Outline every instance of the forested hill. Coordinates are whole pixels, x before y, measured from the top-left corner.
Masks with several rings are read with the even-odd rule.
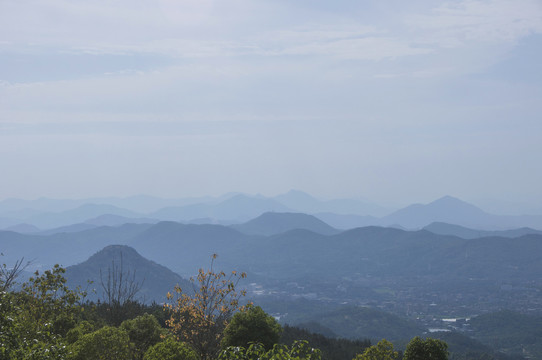
[[[179,285],[185,291],[192,292],[192,284],[167,268],[141,256],[133,248],[123,245],[109,245],[92,256],[87,260],[79,264],[67,267],[65,276],[71,289],[79,286],[88,291],[87,299],[95,301],[99,299],[105,300],[107,291],[114,291],[131,287],[138,289],[132,300],[142,302],[149,303],[154,301],[160,303],[165,301],[167,293],[173,290],[174,286]],[[118,279],[120,274],[123,274],[122,283],[113,284],[110,279]],[[116,284],[117,288],[113,289]]]

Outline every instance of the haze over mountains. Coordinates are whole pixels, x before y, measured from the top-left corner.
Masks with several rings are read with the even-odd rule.
[[[100,299],[102,275],[121,261],[125,269],[136,275],[135,280],[143,284],[140,295],[142,301],[163,301],[165,295],[177,283],[189,289],[186,279],[209,265],[212,254],[217,253],[221,270],[246,271],[249,280],[245,285],[251,298],[284,321],[292,323],[308,323],[316,329],[323,327],[340,336],[400,339],[421,334],[435,327],[454,328],[443,323],[442,318],[465,318],[503,309],[542,314],[541,277],[542,229],[540,216],[495,216],[461,200],[447,196],[424,205],[415,204],[378,217],[378,206],[370,213],[365,203],[355,200],[320,201],[302,192],[292,192],[273,198],[232,194],[219,198],[192,199],[196,203],[153,200],[154,209],[140,213],[128,204],[144,209],[141,199],[114,199],[114,203],[98,204],[54,200],[18,201],[12,200],[0,202],[0,214],[5,222],[16,223],[0,231],[0,248],[7,266],[20,258],[32,261],[31,269],[46,269],[57,263],[67,267],[66,276],[70,286],[85,286],[90,279],[96,291],[88,299]],[[51,202],[50,208],[60,211],[47,211],[46,202]]]
[[[308,215],[268,213],[241,226],[183,224],[176,222],[162,222],[155,224],[125,224],[121,226],[103,226],[77,232],[42,235],[21,234],[8,231],[0,231],[0,242],[2,250],[8,260],[21,258],[34,259],[35,265],[50,266],[56,263],[67,265],[78,264],[106,246],[116,244],[129,245],[146,257],[163,265],[182,275],[189,276],[209,262],[211,254],[218,253],[225,268],[245,271],[255,274],[265,274],[265,278],[293,281],[305,276],[327,279],[351,277],[355,274],[362,277],[387,276],[394,278],[411,277],[423,277],[441,280],[446,279],[480,278],[490,281],[503,281],[520,278],[524,281],[536,279],[542,275],[542,265],[538,254],[542,253],[542,234],[530,234],[514,238],[497,236],[468,239],[453,236],[436,234],[425,230],[411,231],[380,227],[365,227],[339,232]],[[285,231],[280,233],[268,233],[272,225]],[[300,218],[299,226],[294,224]]]
[[[393,226],[408,229],[419,229],[436,222],[448,223],[478,230],[505,230],[526,227],[542,230],[542,215],[530,215],[514,216],[492,215],[473,205],[449,196],[438,199],[428,204],[414,204],[395,211],[359,200],[351,199],[320,200],[300,191],[292,191],[272,198],[239,194],[228,194],[217,198],[163,199],[146,196],[140,196],[128,198],[110,198],[79,200],[68,200],[40,199],[30,201],[11,199],[0,202],[0,229],[14,230],[24,233],[38,233],[42,231],[81,224],[77,229],[89,228],[104,225],[116,226],[126,223],[156,223],[160,221],[178,221],[186,223],[242,224],[267,212],[294,213],[312,214],[335,229],[347,229],[371,225],[382,226]]]

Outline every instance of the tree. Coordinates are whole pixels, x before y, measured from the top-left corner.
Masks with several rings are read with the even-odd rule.
[[[96,329],[96,325],[90,321],[84,320],[80,322],[75,326],[75,327],[69,330],[65,337],[66,343],[71,344],[75,342],[81,338],[86,334],[93,333]]]
[[[16,305],[13,295],[5,291],[0,291],[0,359],[9,359],[14,352],[18,347],[17,336],[15,332],[16,324],[16,316],[19,309]]]
[[[148,314],[144,314],[133,319],[122,322],[121,329],[126,331],[133,346],[133,355],[134,359],[138,360],[143,358],[143,356],[149,347],[154,345],[161,341],[162,329],[154,316]]]
[[[126,331],[122,329],[108,326],[106,326],[96,331],[85,335],[69,346],[69,360],[85,360],[89,359],[100,360],[131,360],[130,344],[130,340]]]
[[[321,360],[321,353],[319,349],[315,349],[309,346],[308,341],[301,341],[294,341],[291,347],[281,344],[275,344],[271,350],[266,351],[262,344],[258,343],[251,344],[248,348],[231,346],[222,351],[219,355],[218,360],[273,360],[277,359],[286,360]]]
[[[448,346],[446,342],[437,339],[427,338],[425,340],[418,337],[414,337],[408,344],[405,351],[403,356],[403,360],[448,360]]]
[[[222,347],[237,346],[248,347],[251,342],[261,343],[266,350],[270,350],[273,346],[279,342],[282,329],[278,322],[271,316],[264,312],[260,306],[250,307],[244,312],[239,312],[235,314],[224,331],[222,343]]]
[[[171,316],[166,322],[171,333],[180,341],[188,343],[202,360],[206,360],[216,357],[220,348],[223,332],[234,312],[238,310],[243,311],[246,307],[239,305],[240,298],[245,295],[246,291],[237,291],[236,287],[240,279],[247,278],[245,273],[238,273],[234,271],[228,276],[222,271],[214,272],[213,265],[217,255],[213,254],[210,268],[207,272],[200,268],[196,279],[190,278],[194,291],[193,295],[185,293],[179,286],[175,287],[176,298],[168,292],[168,298],[171,303],[165,304],[165,310],[170,312]]]
[[[66,285],[66,280],[63,276],[65,270],[56,264],[53,269],[45,271],[41,276],[36,270],[35,277],[30,278],[28,282],[24,283],[20,291],[11,293],[1,291],[0,308],[2,321],[0,321],[0,352],[1,358],[14,359],[62,359],[65,354],[65,341],[64,337],[70,329],[74,327],[77,316],[82,309],[77,304],[81,298],[81,293],[69,290]]]
[[[358,354],[354,360],[393,360],[397,359],[399,354],[393,348],[393,344],[385,339],[383,339],[375,345],[371,346],[365,350],[363,354]]]
[[[315,333],[304,328],[292,327],[287,324],[283,326],[280,343],[285,344],[291,344],[296,340],[306,340],[314,347],[320,349],[322,358],[329,360],[341,360],[354,358],[358,353],[362,352],[371,345],[370,340],[366,339],[351,340],[343,338],[338,338],[328,329],[316,323],[316,325],[310,325],[314,328],[318,328],[324,331],[329,331],[329,338],[319,333]]]
[[[177,341],[171,338],[168,338],[163,341],[156,344],[148,349],[144,356],[143,360],[198,360],[197,356],[191,348],[185,344]]]
[[[30,265],[30,262],[26,262],[26,264],[23,264],[25,258],[23,258],[16,261],[14,265],[10,268],[5,264],[0,265],[0,292],[8,291],[14,283],[16,279],[20,274],[23,271]]]
[[[118,266],[113,259],[110,267],[107,270],[107,276],[104,275],[100,268],[100,283],[103,293],[103,303],[108,306],[108,322],[115,326],[119,326],[122,321],[126,318],[125,313],[136,304],[136,296],[144,283],[135,281],[136,273],[124,269],[122,252],[120,252],[120,263]]]

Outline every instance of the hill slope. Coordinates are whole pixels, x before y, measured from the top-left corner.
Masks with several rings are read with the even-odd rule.
[[[89,298],[93,300],[104,299],[104,291],[103,286],[107,287],[108,278],[114,276],[115,272],[120,275],[122,273],[127,282],[137,284],[141,287],[136,296],[137,300],[147,302],[164,302],[167,292],[172,290],[176,284],[187,290],[192,289],[189,282],[165,267],[142,257],[137,251],[130,247],[121,245],[110,245],[101,250],[82,263],[68,267],[65,274],[69,286],[73,288],[79,286],[84,289],[88,286],[87,281],[93,281],[89,288],[96,291],[89,291]]]
[[[530,234],[538,234],[542,235],[542,231],[533,229],[527,227],[515,229],[497,231],[477,230],[457,225],[439,222],[434,222],[423,228],[425,230],[442,235],[451,235],[463,238],[464,239],[473,239],[482,237],[495,236],[511,238],[514,238]]]
[[[309,321],[317,323],[329,329],[339,337],[354,339],[370,339],[376,342],[384,338],[394,341],[397,340],[409,339],[415,336],[422,334],[425,330],[412,322],[395,315],[370,308],[350,306],[344,306],[332,311],[318,314],[312,317],[307,317]],[[303,327],[303,323],[296,322],[301,326]]]

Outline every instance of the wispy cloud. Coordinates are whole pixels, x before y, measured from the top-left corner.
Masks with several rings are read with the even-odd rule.
[[[345,194],[366,186],[387,196],[405,196],[393,185],[378,188],[384,179],[407,178],[414,193],[418,182],[441,184],[439,173],[444,152],[449,174],[457,174],[447,185],[456,187],[458,174],[472,174],[463,184],[467,194],[470,179],[483,185],[488,180],[476,171],[482,162],[496,174],[507,166],[517,166],[527,159],[534,165],[541,150],[539,135],[542,89],[539,76],[531,76],[541,63],[542,5],[539,0],[377,1],[300,2],[283,0],[115,0],[1,0],[0,11],[0,168],[16,169],[2,182],[0,198],[21,183],[21,193],[38,185],[22,181],[34,172],[56,174],[34,194],[56,188],[57,193],[64,191],[61,179],[67,179],[80,156],[90,169],[74,182],[73,188],[92,188],[92,175],[101,172],[106,185],[112,170],[132,164],[117,182],[123,185],[152,173],[174,180],[163,191],[175,190],[188,171],[194,177],[190,189],[201,189],[202,182],[230,176],[217,192],[238,187],[239,173],[258,173],[243,185],[265,184],[271,167],[277,178],[290,179],[293,171],[299,175],[286,187],[325,189],[339,178],[349,179]],[[516,180],[504,173],[501,182],[494,187],[504,189]],[[541,183],[542,171],[534,166],[528,177]],[[144,192],[150,178],[129,190]],[[432,168],[433,178],[423,177],[424,169]],[[539,186],[524,190],[541,196]],[[513,156],[502,144],[516,145]],[[252,190],[274,192],[269,183],[267,188]],[[508,158],[506,165],[495,159]],[[160,158],[162,166],[151,166]]]
[[[437,48],[461,47],[471,42],[493,42],[512,41],[529,34],[542,32],[542,4],[535,0],[468,0],[444,4],[415,13],[408,13],[399,18],[407,27],[396,26],[392,28],[384,22],[364,23],[358,20],[355,14],[343,14],[341,19],[323,16],[319,21],[309,21],[301,17],[301,23],[295,23],[284,14],[284,4],[276,5],[266,2],[255,3],[244,0],[233,1],[227,5],[217,0],[142,1],[135,3],[123,0],[116,2],[101,1],[76,3],[64,0],[6,0],[2,5],[0,20],[0,40],[5,51],[19,51],[26,46],[50,47],[72,53],[98,55],[130,55],[141,53],[182,58],[200,58],[250,56],[316,56],[340,59],[375,60],[432,53]],[[268,18],[276,18],[273,23]]]
[[[536,0],[466,0],[452,3],[446,3],[431,10],[429,14],[417,14],[408,16],[405,21],[412,28],[423,31],[425,37],[433,41],[437,41],[440,46],[447,47],[461,46],[467,42],[493,42],[514,41],[520,38],[533,33],[542,33],[542,3]]]

